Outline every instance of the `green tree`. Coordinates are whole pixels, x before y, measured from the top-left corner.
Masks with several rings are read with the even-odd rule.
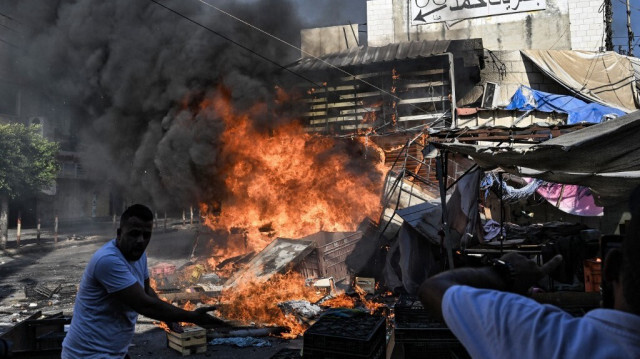
[[[41,134],[38,126],[25,126],[21,124],[11,123],[13,124],[0,124],[0,245],[2,249],[6,248],[8,232],[8,203],[9,199],[31,191],[38,190],[50,184],[54,181],[59,168],[56,158],[58,147],[57,143],[45,139]]]

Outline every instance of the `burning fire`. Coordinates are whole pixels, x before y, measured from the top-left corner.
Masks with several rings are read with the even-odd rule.
[[[366,299],[366,292],[362,288],[355,284],[354,289],[358,297],[357,299],[347,295],[348,294],[343,293],[334,298],[327,300],[322,303],[323,306],[334,308],[355,308],[357,305],[357,301],[359,301],[363,307],[369,310],[370,314],[373,314],[382,308],[386,308],[385,304]]]
[[[334,308],[354,308],[356,303],[355,304],[355,299],[343,293],[336,297],[328,300],[322,303],[323,306]]]
[[[300,124],[292,121],[265,131],[256,128],[251,118],[263,118],[269,107],[260,103],[244,113],[237,111],[231,106],[228,94],[222,89],[215,95],[199,103],[199,115],[214,115],[222,117],[225,129],[221,137],[222,147],[217,155],[226,165],[222,172],[226,195],[219,203],[201,203],[200,208],[206,225],[215,231],[224,230],[229,234],[224,241],[213,238],[213,252],[206,262],[207,267],[222,275],[221,270],[233,270],[233,265],[226,266],[224,261],[247,253],[260,251],[277,237],[299,238],[321,231],[353,232],[365,218],[378,219],[381,210],[380,199],[384,177],[384,156],[382,150],[368,141],[358,138],[340,142],[336,139],[306,133]],[[278,303],[294,300],[305,300],[313,304],[323,296],[313,288],[305,286],[303,277],[296,272],[283,275],[276,275],[266,282],[245,281],[223,292],[216,302],[222,318],[247,324],[256,323],[262,325],[287,327],[290,331],[282,336],[293,339],[306,330],[307,324],[293,314],[286,314],[278,307]],[[288,100],[286,94],[280,89],[277,103]]]
[[[251,118],[266,113],[266,105],[257,105],[245,113],[236,112],[225,95],[218,95],[201,103],[201,110],[211,110],[222,117],[226,128],[222,138],[221,158],[227,159],[230,164],[225,173],[224,183],[230,195],[219,205],[219,214],[215,204],[201,203],[201,212],[205,214],[205,222],[211,229],[244,229],[244,238],[229,242],[212,255],[223,259],[251,251],[259,251],[272,241],[275,237],[298,238],[320,231],[353,231],[365,217],[377,219],[381,210],[380,201],[383,179],[383,162],[379,161],[365,167],[343,150],[335,150],[342,145],[335,139],[305,133],[303,127],[295,121],[272,129],[269,133],[259,131],[253,126]],[[366,153],[372,145],[369,141],[365,144],[359,138],[345,146]]]
[[[285,275],[276,275],[266,282],[246,281],[231,290],[224,291],[220,299],[221,304],[220,311],[224,318],[241,322],[245,324],[256,322],[269,326],[278,326],[290,328],[289,333],[283,333],[282,337],[291,339],[295,338],[306,330],[307,325],[301,322],[293,314],[286,314],[278,307],[278,303],[291,300],[305,300],[313,303],[321,299],[321,295],[316,292],[312,287],[305,286],[303,277],[298,273],[291,272]]]

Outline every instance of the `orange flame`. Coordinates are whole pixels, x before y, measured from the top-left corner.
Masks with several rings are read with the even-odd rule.
[[[278,303],[291,300],[305,300],[311,302],[318,301],[322,297],[312,288],[304,285],[304,278],[298,273],[292,272],[284,275],[278,274],[266,282],[246,281],[231,290],[224,291],[220,298],[221,305],[220,312],[224,318],[238,321],[245,324],[256,322],[270,326],[280,326],[289,328],[291,332],[282,334],[284,338],[292,339],[303,333],[308,326],[291,314],[286,314],[278,307]]]
[[[205,213],[205,223],[213,229],[243,228],[246,238],[228,242],[226,247],[219,249],[215,256],[227,257],[262,249],[276,237],[297,238],[321,231],[353,231],[367,217],[377,219],[381,210],[380,201],[384,171],[382,161],[377,161],[371,171],[355,171],[351,168],[352,158],[343,152],[334,150],[338,144],[335,139],[305,133],[303,127],[297,123],[288,123],[272,129],[269,133],[261,132],[252,125],[251,118],[265,112],[267,106],[257,105],[245,113],[236,113],[225,96],[219,95],[201,102],[201,106],[209,108],[222,117],[226,127],[222,137],[221,157],[230,159],[230,166],[225,173],[225,184],[230,196],[220,205],[219,214],[215,215],[212,209],[216,204],[201,203],[201,212]],[[363,140],[355,139],[362,142],[346,144],[355,148],[363,148]],[[374,144],[367,142],[367,149],[359,151],[366,153]]]
[[[334,298],[327,300],[321,304],[324,306],[334,308],[354,308],[355,306],[355,299],[343,293]]]
[[[322,303],[322,306],[334,308],[354,308],[358,305],[363,306],[368,309],[371,314],[373,314],[381,308],[387,307],[382,303],[375,302],[366,298],[366,293],[363,289],[356,285],[354,288],[358,298],[357,299],[347,295],[348,294],[343,293],[337,296]]]
[[[366,292],[360,287],[356,285],[354,288],[359,298],[362,303],[369,311],[372,314],[378,310],[380,308],[385,307],[385,304],[379,303],[369,300],[366,299]]]

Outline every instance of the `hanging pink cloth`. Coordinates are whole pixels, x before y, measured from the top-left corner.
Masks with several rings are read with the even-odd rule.
[[[588,187],[573,185],[553,183],[546,183],[537,188],[537,193],[546,199],[552,205],[567,213],[580,216],[603,216],[603,207],[596,206],[592,193]],[[525,178],[526,182],[531,182],[535,179]]]

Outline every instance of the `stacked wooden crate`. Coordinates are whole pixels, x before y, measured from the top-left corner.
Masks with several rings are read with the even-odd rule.
[[[206,329],[196,326],[191,327],[185,327],[183,333],[178,333],[171,331],[167,332],[167,346],[181,353],[183,356],[200,353],[205,353],[207,348],[207,344]]]

